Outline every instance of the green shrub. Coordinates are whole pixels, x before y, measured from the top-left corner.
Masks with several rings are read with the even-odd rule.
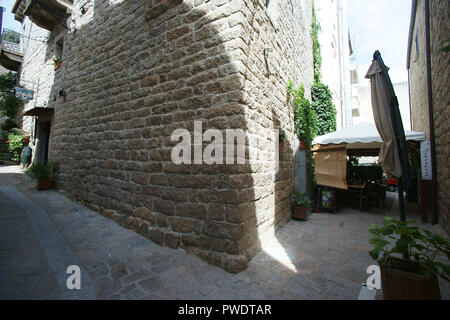
[[[294,89],[291,81],[289,81],[288,88],[289,95],[293,97],[295,105],[294,106],[294,118],[295,130],[299,140],[306,142],[308,148],[310,148],[313,139],[315,138],[317,130],[317,119],[315,114],[311,108],[311,105],[309,101],[305,96],[305,90],[302,84],[299,89]]]
[[[21,103],[21,100],[15,96],[15,77],[13,73],[9,72],[8,73],[0,74],[0,115],[4,115],[10,118],[14,118],[17,114]]]
[[[293,205],[297,207],[306,207],[310,205],[311,201],[309,197],[307,196],[305,192],[296,192],[293,196],[292,201]]]
[[[332,95],[329,87],[321,82],[317,82],[313,84],[311,91],[312,99],[312,104],[311,106],[317,117],[317,135],[319,136],[327,134],[336,131],[336,116],[337,112],[332,100]]]
[[[12,160],[17,162],[20,161],[20,155],[23,145],[22,141],[23,137],[20,135],[12,133],[11,132],[8,136],[8,148],[9,152],[13,155]]]
[[[18,127],[15,121],[9,118],[7,118],[3,124],[2,123],[1,129],[5,131],[9,131],[10,129]]]
[[[369,231],[371,235],[370,242],[375,248],[370,252],[370,256],[381,265],[386,265],[390,258],[402,258],[409,261],[418,263],[426,277],[437,275],[450,282],[450,265],[436,261],[437,256],[441,254],[450,260],[450,241],[445,238],[426,230],[422,231],[416,226],[410,226],[416,221],[409,221],[407,222],[399,221],[391,217],[386,217],[381,226],[375,224],[371,225]]]
[[[50,162],[46,164],[42,163],[36,163],[31,165],[25,172],[26,174],[35,179],[48,179],[55,178],[59,170],[59,164]]]

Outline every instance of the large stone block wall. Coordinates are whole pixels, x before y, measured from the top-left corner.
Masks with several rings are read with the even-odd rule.
[[[449,162],[450,124],[448,120],[450,115],[448,81],[449,74],[448,67],[450,61],[449,54],[441,51],[444,46],[444,41],[448,40],[449,28],[449,3],[445,0],[432,0],[430,4],[430,31],[432,88],[433,100],[433,119],[435,128],[436,158],[438,210],[440,223],[450,233],[450,214],[449,210],[450,202],[450,183]],[[413,130],[426,132],[428,140],[430,139],[429,112],[427,81],[425,8],[425,0],[419,0],[414,28],[413,41],[411,47],[410,65],[412,118]],[[419,54],[416,53],[416,33],[418,29],[418,48]]]
[[[52,32],[39,27],[31,22],[29,18],[25,17],[22,26],[24,36],[21,40],[24,51],[24,56],[20,71],[20,85],[26,88],[34,91],[35,98],[24,105],[24,111],[37,107],[53,107],[60,98],[58,94],[60,84],[63,80],[60,76],[56,77],[57,73],[54,69],[53,56],[56,55],[54,42],[65,36],[66,32],[61,25],[56,26]],[[35,146],[39,143],[39,137],[37,133],[39,127],[39,123],[35,124],[35,119],[39,122],[52,120],[52,115],[47,115],[39,118],[27,116],[23,117],[22,128],[31,134],[31,138],[30,145],[33,150],[33,158],[39,159],[38,151]],[[52,145],[50,141],[50,149]]]
[[[284,1],[271,1],[271,11],[267,10],[266,1],[245,1],[246,9],[243,13],[245,17],[245,28],[247,37],[246,50],[244,94],[246,127],[250,134],[259,138],[252,140],[250,146],[260,157],[254,162],[248,175],[249,180],[253,186],[254,201],[240,204],[239,208],[246,232],[239,244],[242,251],[250,258],[262,247],[291,216],[291,198],[294,188],[294,168],[295,140],[292,102],[287,98],[287,84],[290,79],[296,88],[302,83],[309,94],[313,79],[313,67],[312,44],[310,36],[312,17],[311,1],[293,1],[291,6]],[[273,163],[275,153],[272,129],[280,129],[286,133],[285,152],[279,165],[279,170],[267,164]]]
[[[425,13],[424,0],[419,0],[417,9],[416,20],[414,27],[413,39],[411,47],[410,62],[411,103],[412,129],[419,132],[425,132],[428,140],[430,139],[428,108],[428,92],[427,88],[426,59],[426,40],[425,17]]]
[[[265,12],[265,1],[221,0],[110,1],[98,0],[79,10],[86,1],[74,1],[74,11],[64,41],[63,66],[54,75],[53,85],[48,88],[47,106],[55,109],[52,125],[50,160],[61,163],[57,186],[61,191],[160,244],[175,248],[183,248],[231,272],[242,271],[267,237],[274,235],[274,231],[290,217],[290,198],[293,187],[293,147],[289,148],[279,170],[272,168],[276,145],[271,129],[281,126],[288,136],[289,145],[293,146],[294,139],[292,106],[286,95],[287,80],[293,80],[296,85],[304,83],[308,91],[312,81],[312,52],[310,40],[311,1],[294,1],[294,5],[279,1],[281,20],[278,32]],[[240,165],[175,165],[170,158],[175,142],[171,142],[171,135],[176,128],[193,131],[194,121],[202,121],[203,129],[243,129],[249,132],[247,159],[253,151],[256,161]],[[43,65],[41,60],[37,66],[23,68],[22,73]],[[66,97],[57,96],[61,89],[67,93]],[[267,75],[266,59],[272,74]]]
[[[438,1],[430,0],[431,55],[433,102],[434,113],[433,116],[435,131],[437,166],[438,204],[440,224],[442,224],[450,234],[450,127],[450,106],[449,83],[449,72],[450,54],[440,50],[444,47],[444,42],[449,39],[450,29],[449,16],[449,2],[445,0]]]

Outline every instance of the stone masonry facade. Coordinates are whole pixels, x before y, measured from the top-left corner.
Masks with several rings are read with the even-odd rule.
[[[438,199],[438,205],[440,222],[446,229],[450,233],[450,143],[450,113],[449,76],[449,69],[450,57],[448,53],[440,51],[443,47],[444,42],[449,39],[450,24],[449,5],[449,1],[430,1],[430,6],[431,48],[431,57],[433,96],[434,120],[436,143]]]
[[[432,88],[434,130],[436,147],[436,162],[439,223],[450,233],[450,164],[449,160],[450,154],[450,124],[449,120],[450,114],[449,83],[448,84],[449,72],[448,66],[450,61],[449,54],[440,50],[445,46],[444,42],[448,39],[450,27],[449,22],[449,2],[445,0],[430,0],[430,32]],[[410,59],[411,91],[411,102],[412,108],[413,130],[426,132],[428,140],[430,136],[426,72],[426,48],[424,0],[418,0],[417,10]],[[419,56],[416,53],[416,33],[417,35]]]
[[[23,24],[31,38],[48,37],[47,41],[32,41],[25,53],[20,79],[37,85],[36,98],[27,104],[26,110],[39,106],[55,108],[52,116],[38,117],[37,122],[51,120],[49,151],[49,160],[61,164],[56,186],[60,191],[106,216],[162,245],[186,250],[230,272],[239,272],[246,268],[248,262],[291,216],[291,196],[294,189],[294,132],[293,105],[287,93],[287,83],[291,79],[296,87],[302,84],[309,93],[313,78],[312,45],[310,35],[312,8],[311,0],[270,1],[270,12],[265,0],[148,0],[124,1],[100,0],[88,2],[75,0],[65,29],[59,25],[50,32],[40,28],[25,17]],[[246,159],[250,159],[250,153],[258,155],[251,163],[230,165],[174,164],[171,159],[172,148],[177,144],[170,139],[175,129],[188,129],[193,137],[194,121],[201,121],[203,129],[242,129],[248,133]],[[278,168],[275,164],[278,138],[273,135],[273,129],[281,129],[286,133],[285,152]],[[51,59],[58,43],[63,43],[62,68],[54,71]],[[34,118],[25,116],[24,129],[32,132]]]

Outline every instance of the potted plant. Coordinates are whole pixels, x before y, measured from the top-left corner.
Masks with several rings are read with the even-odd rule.
[[[437,275],[441,276],[445,281],[450,281],[450,266],[435,260],[440,254],[450,260],[450,241],[427,230],[422,231],[416,226],[411,225],[414,221],[403,222],[390,217],[385,217],[382,226],[372,225],[369,230],[371,234],[370,243],[375,247],[370,253],[372,258],[378,262],[380,266],[383,294],[385,300],[428,299],[441,299]]]
[[[58,70],[61,66],[62,65],[62,61],[61,57],[57,56],[54,56],[52,59],[54,63],[54,70]]]
[[[28,175],[37,180],[37,190],[42,191],[40,190],[45,190],[53,188],[54,181],[59,169],[58,164],[49,162],[51,163],[44,164],[46,163],[39,163],[33,164],[24,172]]]
[[[305,150],[307,149],[307,145],[305,141],[299,140],[299,149],[301,150]]]
[[[306,221],[307,219],[307,209],[311,202],[309,198],[306,194],[305,192],[295,192],[293,196],[292,203],[293,201],[293,218],[299,220]]]

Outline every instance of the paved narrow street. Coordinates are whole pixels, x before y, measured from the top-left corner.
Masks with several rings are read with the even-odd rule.
[[[363,213],[351,210],[342,211],[338,214],[313,214],[307,223],[292,221],[278,232],[272,244],[253,259],[246,270],[239,274],[230,274],[183,251],[162,247],[87,208],[77,204],[55,191],[36,191],[33,183],[15,166],[0,166],[0,299],[356,299],[365,280],[367,266],[374,264],[368,254],[370,249],[368,228],[371,223],[381,223],[385,213]],[[66,286],[66,268],[70,265],[81,266],[81,290],[68,290]],[[440,281],[443,299],[450,299],[449,285]],[[432,230],[440,233],[445,232],[438,226],[432,226]],[[378,291],[377,298],[382,296]]]

